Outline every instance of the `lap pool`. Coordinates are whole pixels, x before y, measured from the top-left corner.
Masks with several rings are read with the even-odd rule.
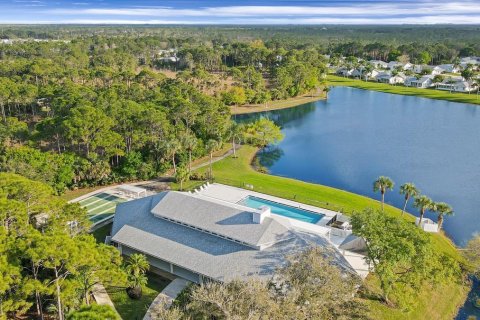
[[[266,206],[270,207],[272,213],[301,221],[315,224],[325,215],[306,210],[283,204],[268,200],[252,196],[248,196],[238,203],[251,208],[258,209],[262,206]]]

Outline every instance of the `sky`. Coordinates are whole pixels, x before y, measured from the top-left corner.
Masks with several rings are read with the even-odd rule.
[[[437,0],[408,0],[386,1],[369,0],[365,1],[353,0],[326,0],[322,1],[310,0],[256,0],[175,0],[158,1],[147,0],[0,0],[0,24],[48,24],[52,23],[65,24],[307,24],[312,25],[335,24],[480,24],[480,0],[453,1]]]

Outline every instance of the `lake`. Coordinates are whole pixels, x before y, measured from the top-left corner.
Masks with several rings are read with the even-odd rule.
[[[463,246],[473,234],[480,231],[480,106],[377,92],[345,87],[334,87],[330,93],[327,101],[318,101],[293,108],[248,115],[236,116],[240,120],[247,120],[261,116],[269,117],[282,127],[285,139],[277,145],[260,152],[261,163],[273,174],[331,186],[378,199],[380,195],[373,192],[372,183],[380,175],[390,176],[396,183],[394,191],[386,193],[386,202],[400,208],[403,206],[403,197],[398,192],[400,185],[406,182],[414,182],[420,190],[434,200],[447,202],[454,208],[455,216],[445,218],[444,228],[457,245]],[[413,213],[418,212],[410,205],[408,210]],[[429,218],[436,220],[435,215],[427,214]]]

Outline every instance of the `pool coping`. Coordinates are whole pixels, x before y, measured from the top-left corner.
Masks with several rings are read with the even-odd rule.
[[[248,207],[248,208],[257,209],[258,211],[258,208],[253,208],[242,202],[249,198],[254,198],[279,205],[281,205],[295,209],[301,210],[314,215],[319,216],[318,220],[314,222],[305,221],[297,219],[296,218],[287,216],[271,211],[272,214],[275,214],[284,217],[292,219],[294,219],[308,223],[314,224],[318,224],[325,216],[325,214],[313,211],[308,209],[302,208],[299,206],[295,206],[287,204],[282,203],[277,201],[270,200],[256,196],[252,195],[248,195],[239,201],[238,200],[237,204]],[[267,205],[268,207],[268,204],[264,204]]]

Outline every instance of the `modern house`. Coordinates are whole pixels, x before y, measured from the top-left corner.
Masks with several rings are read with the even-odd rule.
[[[419,78],[415,77],[407,77],[405,80],[404,85],[409,87],[424,88],[429,88],[434,86],[433,78],[435,78],[431,75],[427,75]]]
[[[342,255],[342,251],[361,248],[361,239],[352,235],[351,231],[342,237],[334,236],[336,245],[328,238],[330,228],[287,218],[274,213],[269,206],[261,206],[257,209],[240,203],[231,202],[199,193],[188,193],[169,191],[117,205],[110,242],[124,255],[142,253],[146,255],[151,265],[151,271],[163,274],[167,273],[199,284],[207,280],[224,281],[253,277],[269,279],[277,269],[285,264],[288,256],[300,252],[313,245],[324,247],[336,265],[346,272],[356,272],[365,277],[368,271],[362,256],[357,254],[357,267],[352,267],[351,257],[356,254]],[[213,190],[227,197],[242,195],[245,190],[221,185],[217,185]],[[325,225],[333,218],[328,215],[318,215]],[[363,274],[357,270],[361,264]]]
[[[475,91],[478,87],[473,81],[466,81],[461,77],[458,77],[454,78],[448,78],[443,81],[440,83],[436,84],[436,88],[439,90],[449,91],[454,92],[462,92],[467,93]]]

